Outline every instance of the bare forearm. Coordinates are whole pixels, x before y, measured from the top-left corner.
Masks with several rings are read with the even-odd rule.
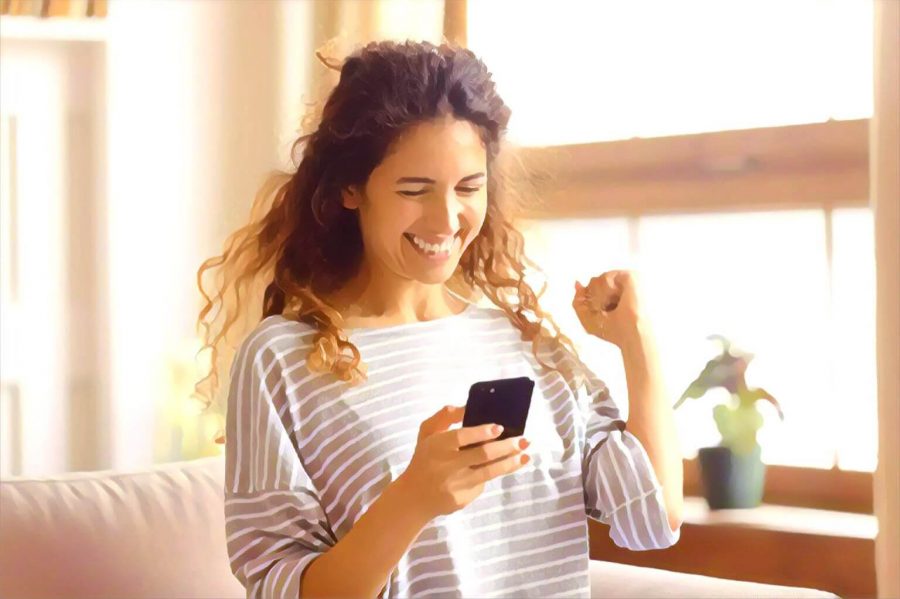
[[[312,562],[301,579],[300,598],[376,598],[400,559],[430,520],[427,516],[408,504],[401,479],[390,484],[338,543]]]
[[[628,387],[629,409],[627,428],[643,445],[661,485],[671,528],[676,530],[681,524],[683,502],[683,465],[674,418],[674,412],[665,393],[660,362],[650,324],[640,324],[634,337],[621,348]]]

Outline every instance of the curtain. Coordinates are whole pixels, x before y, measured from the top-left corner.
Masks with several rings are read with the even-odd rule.
[[[408,39],[416,41],[430,41],[437,44],[446,39],[466,46],[466,26],[467,0],[315,0],[315,26],[314,45],[325,57],[339,62],[356,48],[371,41],[388,39],[398,41]],[[314,66],[312,70],[314,88],[320,92],[337,84],[339,72],[321,68],[321,63],[318,68]]]

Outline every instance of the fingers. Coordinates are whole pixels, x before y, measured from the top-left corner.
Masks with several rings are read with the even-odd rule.
[[[587,289],[581,285],[577,280],[575,286],[575,295],[573,299],[573,306],[587,305],[588,300]]]
[[[528,454],[518,452],[514,454],[480,467],[470,469],[470,473],[464,478],[465,483],[471,485],[484,483],[500,476],[511,473],[522,468],[531,460]]]
[[[591,306],[586,300],[580,300],[576,299],[572,305],[578,319],[584,329],[588,333],[593,335],[602,336],[601,332],[603,328],[605,315],[601,315],[599,311]]]
[[[588,282],[587,286],[583,286],[578,282],[576,282],[576,300],[593,310],[597,307],[599,300],[609,295],[609,286],[601,275],[600,277],[592,277]]]
[[[520,436],[501,440],[484,443],[478,446],[460,450],[460,456],[463,464],[472,468],[480,468],[495,462],[512,454],[517,454],[527,448],[530,443],[524,437]]]
[[[572,306],[577,312],[584,310],[594,314],[596,311],[591,303],[591,298],[588,294],[588,290],[577,281],[576,280],[575,287],[576,291],[575,296],[573,299]]]
[[[576,293],[573,301],[573,308],[583,307],[593,314],[603,311],[609,312],[617,307],[621,299],[622,291],[617,283],[619,271],[610,271],[596,277],[591,278],[586,288],[576,280],[575,284]]]
[[[490,423],[488,424],[460,428],[450,432],[445,441],[447,448],[455,450],[464,448],[492,440],[502,434],[502,427],[495,431],[492,429],[496,424]]]
[[[462,420],[464,413],[464,408],[456,406],[446,406],[421,423],[418,437],[419,441],[434,434],[445,431],[454,423]]]

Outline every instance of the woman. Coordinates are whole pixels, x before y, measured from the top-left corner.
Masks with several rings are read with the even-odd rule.
[[[512,194],[497,161],[510,113],[496,92],[486,67],[470,51],[449,44],[373,42],[351,55],[340,68],[340,81],[327,99],[317,131],[303,138],[303,157],[293,174],[276,178],[259,193],[251,223],[232,236],[223,255],[206,262],[201,269],[222,268],[218,287],[201,314],[216,363],[232,332],[240,341],[231,366],[227,403],[225,504],[227,547],[232,570],[251,597],[344,596],[589,596],[587,516],[607,524],[616,544],[636,550],[668,547],[679,539],[681,473],[670,410],[658,391],[650,340],[638,307],[634,276],[623,270],[592,278],[588,289],[577,285],[573,306],[587,331],[622,347],[629,378],[630,418],[653,450],[653,460],[624,422],[604,383],[586,368],[524,280],[523,236],[511,225]],[[525,375],[536,381],[524,437],[498,440],[491,426],[459,427],[469,386],[476,381]],[[215,366],[206,381],[216,388]],[[478,306],[478,297],[489,299],[491,307]]]

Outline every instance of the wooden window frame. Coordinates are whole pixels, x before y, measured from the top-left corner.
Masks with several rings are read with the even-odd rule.
[[[750,210],[791,210],[815,208],[862,207],[869,205],[868,134],[869,119],[852,120],[650,138],[640,138],[585,144],[519,148],[521,162],[542,177],[554,179],[540,203],[524,206],[524,218],[584,218],[727,212]]]
[[[522,217],[530,219],[633,217],[662,214],[717,213],[751,210],[790,210],[869,206],[868,119],[852,120],[652,138],[640,138],[586,144],[520,148],[519,155],[526,168],[551,181],[541,202],[526,206]],[[768,465],[763,502],[767,503],[873,514],[873,472]],[[684,494],[702,496],[697,459],[685,460]]]

